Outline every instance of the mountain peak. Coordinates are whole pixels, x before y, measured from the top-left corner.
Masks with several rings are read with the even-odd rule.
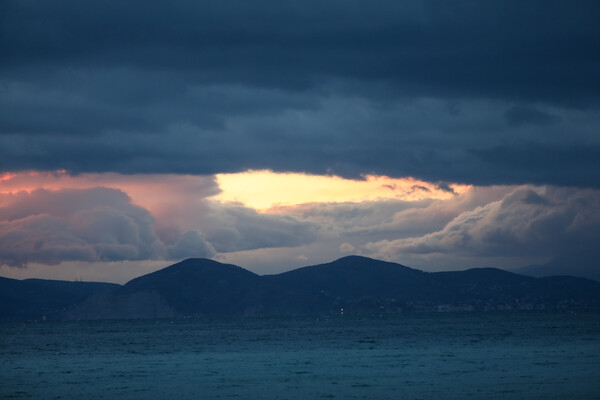
[[[422,271],[410,268],[401,264],[375,259],[357,255],[349,255],[328,263],[301,268],[297,270],[312,269],[342,269],[347,273],[353,270],[360,271],[368,271],[375,273],[388,270],[393,271],[398,271],[402,270],[406,272],[410,271],[415,272],[422,273]]]
[[[216,261],[204,258],[190,258],[155,272],[139,277],[128,282],[116,292],[121,295],[129,295],[139,292],[155,292],[165,299],[169,305],[183,314],[192,315],[199,314],[204,315],[222,312],[232,314],[243,313],[245,302],[250,302],[255,288],[260,282],[260,277],[252,272],[235,265],[220,263]]]
[[[166,280],[175,279],[185,274],[188,278],[201,279],[203,277],[210,278],[233,274],[259,277],[252,272],[238,266],[231,264],[225,264],[206,258],[189,258],[157,271],[134,279],[125,284],[124,288],[138,285],[142,282],[147,282],[155,280]]]
[[[357,255],[349,255],[340,258],[332,262],[347,261],[378,261],[376,260],[368,257]]]

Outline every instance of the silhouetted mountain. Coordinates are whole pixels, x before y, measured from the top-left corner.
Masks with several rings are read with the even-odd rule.
[[[510,270],[515,273],[537,277],[562,276],[570,276],[581,277],[595,280],[600,282],[600,264],[598,261],[600,258],[588,255],[583,256],[575,255],[570,255],[556,258],[544,264],[534,265],[530,265]]]
[[[351,297],[362,296],[395,296],[410,297],[420,295],[416,287],[426,282],[428,278],[427,273],[398,264],[357,256],[348,256],[329,263],[305,267],[275,275],[264,277],[281,286],[296,291],[305,291],[312,293],[326,291],[337,296]]]
[[[600,284],[587,279],[570,277],[551,277],[538,279],[492,268],[479,268],[462,271],[428,273],[397,264],[356,256],[349,256],[330,263],[302,268],[277,275],[265,276],[278,291],[278,304],[286,304],[285,308],[274,310],[278,313],[332,312],[344,310],[344,312],[395,312],[401,310],[450,310],[537,309],[575,307],[591,308],[600,307]]]
[[[261,313],[256,308],[261,305],[260,297],[262,285],[261,277],[238,266],[220,263],[207,259],[188,259],[163,269],[137,278],[130,281],[109,296],[94,296],[69,311],[70,318],[140,318],[166,317],[178,315],[245,315]]]
[[[433,296],[437,298],[441,289],[432,287],[429,274],[399,264],[381,261],[359,256],[348,256],[329,263],[301,268],[280,274],[262,277],[269,282],[271,291],[276,293],[272,302],[271,310],[275,313],[308,313],[339,312],[343,309],[347,312],[390,310],[397,310],[404,307],[406,302],[425,299]]]
[[[24,319],[61,318],[64,311],[75,304],[82,301],[94,293],[108,293],[120,287],[120,285],[108,283],[86,282],[76,282],[34,279],[19,280],[0,277],[0,319]]]
[[[534,278],[492,268],[473,269],[464,271],[428,273],[397,264],[355,256],[348,256],[330,263],[306,267],[275,275],[260,276],[235,265],[223,264],[207,259],[189,259],[150,274],[139,277],[120,287],[112,285],[109,290],[96,291],[84,300],[74,304],[64,316],[76,319],[113,318],[144,318],[211,315],[293,315],[345,313],[392,313],[425,310],[430,311],[532,309],[600,309],[600,283],[583,278],[565,277]],[[69,304],[74,298],[59,294],[63,304]]]
[[[566,307],[571,304],[586,308],[598,307],[600,303],[600,283],[588,279],[565,276],[538,278],[531,277],[493,268],[477,268],[464,271],[440,272],[431,274],[433,278],[439,285],[449,289],[446,293],[450,295],[443,300],[450,304],[458,304],[470,306],[477,308],[557,308]]]
[[[239,314],[247,310],[249,305],[258,303],[262,285],[261,277],[238,266],[227,264],[223,264],[207,259],[188,259],[156,272],[135,279],[127,283],[115,293],[122,294],[130,294],[142,291],[155,292],[164,298],[171,307],[179,313],[188,315],[193,314]]]

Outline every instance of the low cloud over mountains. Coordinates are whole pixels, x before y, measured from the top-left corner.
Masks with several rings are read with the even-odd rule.
[[[10,266],[24,266],[28,264],[57,264],[67,261],[86,261],[175,260],[192,257],[209,257],[234,262],[243,260],[266,269],[258,272],[279,272],[306,262],[352,253],[399,261],[430,270],[484,266],[511,268],[544,263],[556,258],[580,260],[596,258],[595,242],[600,233],[600,192],[594,189],[580,190],[547,186],[535,186],[472,188],[449,199],[430,199],[411,201],[388,200],[359,203],[316,203],[274,208],[274,212],[262,213],[240,204],[215,201],[210,196],[194,197],[193,201],[181,202],[172,183],[174,198],[170,203],[166,197],[158,204],[150,202],[144,207],[120,190],[104,187],[53,190],[39,189],[33,191],[2,195],[0,211],[0,262]],[[598,268],[593,262],[585,266],[592,272]],[[138,195],[146,191],[139,185],[134,191]]]

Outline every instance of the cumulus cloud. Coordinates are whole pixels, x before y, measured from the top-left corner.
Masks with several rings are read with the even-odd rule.
[[[370,251],[383,257],[422,256],[440,254],[450,257],[510,257],[517,258],[543,256],[550,258],[566,254],[588,253],[595,249],[595,243],[600,235],[600,190],[573,190],[565,188],[547,187],[531,187],[527,186],[518,188],[503,198],[461,213],[453,219],[440,230],[420,236],[367,243],[366,248]]]
[[[169,255],[171,259],[180,259],[193,257],[208,258],[215,256],[216,252],[214,248],[204,237],[201,233],[196,230],[190,230],[181,236],[173,246],[169,248]]]
[[[0,196],[0,263],[15,266],[23,266],[30,262],[38,262],[52,264],[67,260],[95,261],[141,260],[162,257],[165,253],[165,247],[156,236],[153,229],[154,219],[148,210],[132,205],[128,196],[121,191],[105,188],[94,188],[83,190],[72,190],[50,191],[42,189]]]
[[[120,190],[102,187],[54,190],[40,189],[0,194],[0,264],[23,266],[29,263],[55,264],[65,261],[107,262],[133,260],[166,259],[179,259],[193,257],[214,257],[219,253],[254,249],[304,245],[317,239],[315,224],[290,215],[278,215],[262,214],[240,205],[219,203],[208,200],[213,191],[206,192],[205,197],[185,196],[175,190],[175,197],[169,201],[162,195],[152,201],[144,199],[155,208],[158,218],[145,208],[134,204],[129,196]],[[135,190],[141,194],[148,193],[148,188],[141,188],[139,183]],[[165,187],[156,182],[156,187]]]

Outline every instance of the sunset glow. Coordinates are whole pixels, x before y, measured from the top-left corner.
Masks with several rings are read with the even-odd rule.
[[[15,173],[7,173],[0,177],[0,194],[17,193],[21,191],[31,192],[36,189],[56,190],[69,189],[83,189],[97,187],[105,187],[119,190],[124,192],[132,199],[133,203],[154,211],[166,203],[180,202],[185,198],[187,202],[196,197],[206,197],[219,192],[212,177],[169,174],[140,174],[130,175],[114,173],[92,173],[72,175],[64,171],[31,171]]]
[[[375,201],[394,199],[408,201],[416,201],[429,198],[434,199],[448,199],[469,189],[470,185],[451,185],[445,190],[434,184],[411,178],[392,178],[384,176],[366,175],[363,180],[354,180],[346,179],[336,176],[322,176],[294,173],[278,173],[266,171],[250,171],[234,174],[217,174],[217,181],[222,192],[213,199],[228,202],[238,202],[250,207],[260,210],[266,210],[273,207],[322,202],[329,203]]]
[[[29,192],[41,188],[49,190],[70,189],[81,189],[101,186],[120,190],[126,193],[134,203],[154,211],[160,208],[162,204],[175,202],[184,198],[188,200],[194,196],[209,197],[216,202],[235,202],[260,211],[273,210],[278,207],[312,203],[334,203],[390,200],[415,201],[426,199],[435,199],[446,200],[467,190],[472,186],[453,184],[444,189],[432,183],[412,178],[392,178],[384,176],[366,175],[363,180],[352,180],[334,176],[326,176],[295,173],[280,173],[264,170],[230,174],[218,174],[215,182],[211,176],[176,175],[163,174],[129,175],[112,173],[71,175],[65,171],[6,173],[0,178],[0,193],[15,193],[21,191]]]

